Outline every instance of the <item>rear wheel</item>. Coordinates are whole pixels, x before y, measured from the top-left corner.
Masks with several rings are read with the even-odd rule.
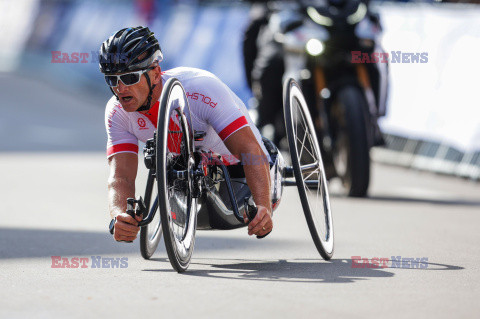
[[[186,117],[186,113],[191,114],[188,110],[188,104],[183,87],[177,79],[172,78],[165,83],[160,103],[160,111],[157,128],[156,154],[159,207],[166,249],[170,262],[175,270],[182,272],[188,268],[194,248],[196,224],[196,201],[192,196],[192,174],[194,161],[193,156],[193,141]]]
[[[284,84],[284,108],[286,128],[287,135],[295,178],[305,216],[311,235],[316,247],[320,254],[326,261],[332,257],[334,248],[334,239],[333,224],[326,178],[323,163],[315,130],[308,108],[302,93],[297,83],[292,78]]]

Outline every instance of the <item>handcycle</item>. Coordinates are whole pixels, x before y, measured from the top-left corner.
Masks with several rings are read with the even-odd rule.
[[[205,132],[196,131],[192,128],[188,101],[181,83],[176,78],[171,78],[165,84],[161,95],[157,129],[152,139],[147,140],[144,149],[144,163],[149,171],[144,198],[127,198],[127,214],[145,216],[140,223],[140,249],[143,257],[148,260],[155,251],[163,234],[166,249],[170,263],[177,272],[183,272],[188,268],[194,248],[196,230],[219,229],[234,229],[247,225],[240,212],[244,212],[251,221],[257,212],[244,178],[231,166],[226,166],[220,155],[205,151],[194,145],[203,139]],[[272,186],[275,190],[272,199],[272,207],[278,207],[284,186],[297,186],[302,206],[311,236],[320,255],[327,261],[332,257],[334,248],[334,237],[332,216],[325,172],[315,131],[305,100],[298,85],[293,79],[285,80],[283,93],[286,130],[292,165],[286,166],[282,156],[274,144],[264,138],[264,143],[271,157]]]

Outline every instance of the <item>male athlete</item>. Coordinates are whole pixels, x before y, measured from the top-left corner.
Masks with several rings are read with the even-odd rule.
[[[225,84],[212,74],[206,71],[192,68],[176,68],[162,73],[159,63],[163,58],[160,46],[153,33],[147,27],[122,28],[103,43],[100,50],[100,71],[105,74],[106,81],[114,95],[106,105],[105,121],[108,138],[107,153],[110,172],[108,183],[109,212],[112,218],[113,238],[118,241],[133,241],[138,234],[140,217],[133,218],[126,213],[126,198],[135,197],[135,181],[138,163],[138,140],[143,142],[152,137],[156,129],[160,98],[164,82],[172,77],[178,78],[188,95],[191,117],[196,119],[193,128],[207,133],[201,146],[205,149],[222,155],[233,164],[239,163],[240,154],[249,154],[253,157],[266,159],[254,163],[242,162],[246,180],[258,209],[257,214],[248,227],[248,235],[264,236],[273,229],[270,175],[268,160],[269,156],[262,141],[262,137],[249,116],[245,105]]]

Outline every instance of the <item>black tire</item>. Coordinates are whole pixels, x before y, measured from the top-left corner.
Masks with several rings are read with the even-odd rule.
[[[147,212],[156,211],[154,218],[151,223],[146,226],[141,227],[140,236],[140,246],[141,254],[144,259],[150,259],[156,250],[162,236],[161,218],[158,209],[158,189],[155,177],[151,170],[148,177],[146,190],[144,199],[146,207],[148,208]]]
[[[363,93],[356,87],[352,86],[348,86],[339,90],[334,107],[338,108],[336,114],[341,118],[337,120],[337,127],[336,140],[334,150],[334,161],[336,170],[349,196],[356,197],[364,197],[367,195],[370,178],[370,161],[366,111],[367,107]]]
[[[194,248],[196,225],[196,200],[192,196],[192,174],[194,162],[193,155],[193,140],[186,117],[190,113],[188,109],[188,102],[183,87],[177,79],[171,78],[165,83],[160,101],[160,113],[158,118],[156,148],[156,160],[159,201],[159,208],[163,231],[165,244],[170,263],[177,272],[183,272],[188,268]],[[179,175],[173,173],[179,171]]]
[[[319,253],[326,261],[332,257],[334,249],[334,236],[332,215],[330,206],[328,190],[323,163],[318,142],[315,131],[306,102],[298,85],[292,78],[284,83],[284,108],[286,129],[293,169],[297,187],[306,219],[312,238]]]

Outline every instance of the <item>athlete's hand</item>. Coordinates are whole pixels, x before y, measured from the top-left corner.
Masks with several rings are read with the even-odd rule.
[[[248,228],[248,233],[251,237],[251,235],[263,236],[269,233],[273,228],[273,224],[272,215],[271,211],[264,206],[258,205],[257,208],[257,213],[254,219],[249,223]],[[249,221],[244,212],[244,218],[245,222]]]
[[[116,241],[124,241],[129,242],[135,240],[140,229],[138,222],[142,220],[142,216],[136,216],[135,214],[135,219],[126,213],[122,213],[116,216],[116,221],[114,227],[114,234],[113,236]]]

